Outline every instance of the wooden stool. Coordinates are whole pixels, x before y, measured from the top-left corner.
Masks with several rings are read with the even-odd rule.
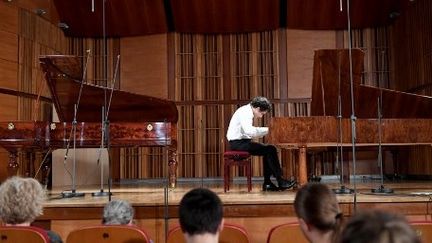
[[[244,167],[246,171],[247,182],[248,186],[248,192],[250,192],[252,188],[251,177],[251,163],[250,156],[249,152],[243,151],[225,151],[224,154],[224,192],[228,191],[229,189],[230,177],[230,166],[235,166]]]

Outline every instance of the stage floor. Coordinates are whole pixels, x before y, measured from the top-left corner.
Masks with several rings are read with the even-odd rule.
[[[179,182],[176,188],[165,188],[164,183],[141,180],[128,183],[115,183],[111,188],[112,195],[111,199],[121,199],[129,201],[133,206],[145,206],[178,205],[184,194],[192,188],[201,187],[209,188],[217,193],[225,205],[230,205],[261,204],[265,205],[272,204],[292,204],[297,190],[293,189],[277,192],[262,192],[261,187],[262,183],[259,181],[255,181],[251,192],[247,192],[247,187],[244,181],[234,181],[230,187],[229,191],[224,193],[223,186],[223,182],[219,180],[202,182],[202,181]],[[377,203],[392,202],[429,202],[432,198],[432,181],[409,181],[385,182],[383,187],[393,189],[395,193],[389,194],[375,194],[371,192],[371,189],[377,188],[381,185],[380,181],[375,180],[357,181],[356,184],[357,194],[341,194],[336,196],[340,203],[353,203],[355,196],[358,203],[365,202],[373,202]],[[109,200],[108,196],[97,197],[90,195],[94,192],[100,191],[101,186],[78,186],[76,191],[85,193],[85,197],[61,198],[61,192],[65,190],[71,190],[67,187],[61,188],[54,188],[50,190],[47,202],[45,207],[101,207]],[[321,182],[328,185],[331,189],[337,189],[341,187],[340,183],[329,180]],[[354,189],[354,183],[352,182],[346,185],[349,189]],[[105,184],[103,190],[108,191]]]

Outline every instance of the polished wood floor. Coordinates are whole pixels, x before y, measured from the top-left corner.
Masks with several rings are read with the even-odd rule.
[[[138,182],[115,184],[111,188],[112,195],[111,199],[120,199],[127,200],[135,206],[159,206],[167,204],[172,206],[178,204],[184,194],[191,189],[197,187],[205,187],[214,191],[218,194],[225,205],[264,204],[262,205],[275,204],[292,204],[295,197],[296,189],[292,189],[279,192],[263,192],[259,181],[253,182],[253,188],[251,192],[247,192],[247,185],[243,182],[234,182],[229,191],[224,194],[222,181],[204,182],[197,181],[193,182],[179,182],[176,188],[166,188],[163,183],[151,182],[147,182],[144,180]],[[358,203],[367,202],[381,203],[388,202],[429,202],[432,197],[432,181],[409,181],[387,182],[383,184],[385,188],[391,188],[395,192],[391,194],[380,194],[372,193],[371,189],[378,188],[381,184],[379,180],[367,180],[345,185],[352,189],[356,187],[357,194],[342,194],[337,196],[340,203],[353,203],[355,198]],[[96,197],[91,193],[100,191],[100,186],[82,186],[76,188],[76,191],[85,193],[85,197],[61,198],[61,192],[71,188],[54,188],[50,191],[46,205],[47,208],[54,207],[98,207],[102,206],[109,200],[108,196]],[[340,188],[341,184],[333,181],[322,181],[331,188],[336,189]],[[104,192],[109,190],[104,185]]]

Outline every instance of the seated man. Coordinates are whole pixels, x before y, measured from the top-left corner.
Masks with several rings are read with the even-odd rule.
[[[252,141],[253,138],[265,136],[268,132],[268,127],[257,127],[253,126],[253,118],[262,118],[267,112],[271,110],[271,103],[266,97],[255,97],[251,102],[237,109],[233,115],[229,124],[226,136],[231,150],[246,151],[253,155],[263,156],[264,179],[263,190],[266,191],[272,191],[288,189],[294,186],[295,182],[286,180],[282,176],[282,171],[278,156],[276,147],[272,145],[259,143]],[[277,187],[271,182],[271,174],[275,177],[279,186]]]
[[[132,206],[131,206],[129,202],[122,200],[112,200],[106,204],[103,211],[103,215],[102,224],[109,225],[132,225],[134,214],[134,210]]]
[[[219,234],[223,227],[223,212],[222,203],[219,197],[213,192],[207,189],[199,188],[192,190],[185,194],[180,203],[179,210],[180,225],[185,237],[186,243],[217,243],[219,238]]]
[[[36,180],[32,178],[11,177],[5,181],[0,185],[0,220],[5,223],[6,226],[30,226],[33,221],[39,216],[42,215],[43,209],[43,204],[45,200],[45,192],[40,183]],[[61,243],[62,241],[61,237],[56,233],[52,231],[46,231],[52,243]]]

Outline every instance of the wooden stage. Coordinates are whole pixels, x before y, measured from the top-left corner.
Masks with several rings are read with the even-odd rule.
[[[231,191],[223,193],[223,183],[217,181],[212,183],[179,183],[175,189],[164,190],[161,184],[144,182],[125,185],[114,185],[112,191],[112,199],[123,199],[131,202],[135,209],[135,223],[146,230],[155,242],[165,242],[165,234],[167,230],[178,224],[178,204],[184,194],[192,188],[203,186],[211,189],[219,195],[224,204],[224,213],[225,221],[243,225],[248,231],[253,242],[265,242],[267,234],[272,227],[283,223],[296,221],[293,205],[296,190],[289,190],[281,192],[261,192],[261,181],[256,181],[251,192],[247,193],[247,186],[240,181],[231,186]],[[357,194],[337,195],[345,216],[352,215],[355,210],[354,203],[356,197],[356,210],[376,208],[404,214],[411,220],[432,220],[432,181],[407,181],[391,183],[385,183],[385,187],[394,189],[396,193],[388,195],[372,195],[370,190],[379,186],[379,181],[372,180],[357,182]],[[60,193],[64,188],[50,190],[49,198],[45,206],[44,215],[38,218],[38,223],[57,232],[65,239],[70,231],[81,226],[99,224],[103,208],[109,197],[92,197],[91,193],[99,191],[100,187],[95,186],[83,188],[78,186],[77,191],[86,193],[85,197],[77,198],[61,198]],[[339,183],[323,181],[332,188],[339,188]],[[353,188],[352,182],[348,187]]]

